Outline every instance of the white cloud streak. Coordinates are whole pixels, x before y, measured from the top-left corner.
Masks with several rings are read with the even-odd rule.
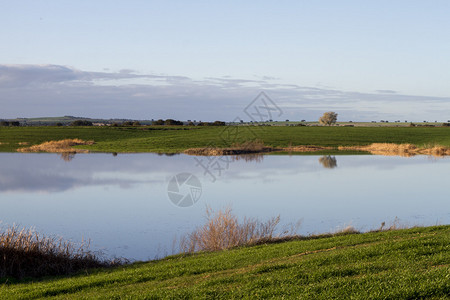
[[[301,120],[316,120],[324,111],[333,110],[338,112],[341,120],[366,121],[383,119],[434,120],[450,120],[450,98],[444,98],[405,95],[389,90],[379,90],[373,93],[350,92],[324,88],[299,86],[295,84],[280,83],[280,79],[267,76],[259,76],[254,79],[244,79],[227,77],[208,77],[201,80],[196,80],[183,76],[152,74],[140,74],[133,70],[126,69],[115,72],[92,72],[59,65],[0,65],[0,118],[43,116],[74,115],[109,118],[117,117],[141,119],[164,118],[207,120],[232,120],[237,117],[245,118],[243,110],[261,91],[265,91],[284,112],[282,119]]]

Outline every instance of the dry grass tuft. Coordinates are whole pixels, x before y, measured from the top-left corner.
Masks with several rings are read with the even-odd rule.
[[[306,145],[282,147],[275,148],[273,147],[265,146],[263,142],[259,140],[254,140],[241,143],[234,143],[231,147],[225,148],[210,147],[200,148],[191,148],[184,151],[185,154],[192,155],[220,156],[225,155],[231,155],[254,154],[272,152],[278,151],[295,152],[311,152],[334,149],[331,147],[326,147],[310,145]]]
[[[280,220],[280,217],[273,218],[265,222],[261,222],[254,219],[244,219],[241,224],[237,217],[233,214],[231,209],[229,208],[215,212],[210,209],[212,208],[207,208],[207,223],[194,231],[185,238],[181,240],[180,245],[181,251],[187,253],[192,253],[198,251],[216,251],[244,245],[253,244],[261,240],[268,240],[272,239],[275,230]]]
[[[254,141],[249,141],[242,143],[234,143],[231,147],[225,148],[206,147],[204,148],[191,148],[184,151],[185,154],[194,155],[201,155],[216,156],[229,155],[252,154],[269,152],[277,150],[271,147],[265,146],[263,142],[259,140],[252,140]]]
[[[420,148],[414,145],[410,144],[403,144],[381,143],[375,143],[365,146],[342,146],[337,149],[342,150],[349,150],[366,151],[376,155],[393,156],[397,156],[408,157],[420,154],[422,154],[439,157],[442,156],[450,155],[450,148],[439,146],[428,146]]]
[[[427,154],[427,155],[439,157],[444,156],[450,155],[450,149],[442,146],[434,146],[432,147],[426,148],[421,151],[422,154]]]
[[[283,151],[292,152],[313,152],[325,150],[331,150],[334,148],[330,147],[308,145],[290,146],[280,149]]]
[[[361,232],[356,229],[356,228],[351,225],[348,225],[344,227],[337,230],[332,234],[335,235],[340,235],[353,234],[357,234]]]
[[[20,148],[16,150],[19,152],[41,152],[64,153],[85,153],[89,152],[88,150],[72,148],[73,146],[82,145],[90,145],[94,144],[94,141],[84,141],[80,139],[65,139],[65,140],[45,142],[41,144],[25,148]]]
[[[31,229],[19,229],[17,226],[9,227],[5,230],[0,231],[0,278],[8,277],[12,277],[20,279],[26,277],[39,277],[70,274],[82,270],[93,268],[106,267],[120,264],[122,262],[116,261],[106,261],[102,260],[92,252],[88,250],[89,245],[83,244],[77,247],[76,245],[68,241],[64,241],[60,238],[48,237],[42,235]]]
[[[398,217],[395,217],[394,221],[390,224],[392,225],[386,225],[386,222],[382,222],[379,228],[374,230],[369,231],[371,232],[376,232],[387,231],[405,229],[410,228],[412,227],[404,224],[400,224],[400,221]]]
[[[206,223],[189,234],[179,242],[180,251],[183,253],[194,253],[200,251],[218,251],[239,246],[250,246],[264,244],[270,244],[298,240],[309,240],[354,234],[359,234],[363,233],[351,225],[347,225],[332,232],[303,236],[296,233],[302,221],[297,222],[295,225],[291,224],[291,228],[280,232],[279,234],[275,235],[276,229],[280,221],[280,217],[273,218],[265,222],[261,222],[255,219],[249,219],[245,218],[243,222],[239,222],[238,218],[233,214],[231,209],[228,208],[214,212],[208,206],[206,210],[207,218]],[[386,226],[385,222],[382,223],[380,228],[371,230],[369,232],[387,231],[411,228],[411,226],[405,225],[401,225],[397,216],[390,226]],[[175,245],[173,251],[175,254]]]
[[[232,161],[243,161],[241,160],[248,162],[255,162],[259,163],[263,161],[264,159],[264,155],[260,153],[255,153],[251,154],[247,154],[235,155],[231,157]]]

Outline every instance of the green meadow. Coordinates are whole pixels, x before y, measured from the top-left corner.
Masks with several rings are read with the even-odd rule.
[[[301,145],[311,145],[335,147],[340,146],[346,146],[367,145],[373,143],[409,143],[419,146],[428,146],[433,145],[450,146],[450,127],[312,127],[282,126],[233,126],[221,127],[207,126],[203,127],[173,126],[141,126],[137,127],[0,127],[0,152],[14,151],[18,148],[42,143],[46,141],[78,138],[84,140],[95,140],[95,145],[81,147],[94,152],[142,152],[177,153],[189,148],[212,146],[217,147],[227,147],[235,143],[257,139],[263,141],[265,145],[275,147],[283,147]]]
[[[354,234],[314,237],[282,242],[248,246],[215,252],[205,252],[189,255],[170,256],[157,261],[141,262],[108,269],[96,269],[69,276],[17,281],[7,281],[0,285],[1,299],[37,299],[47,297],[54,299],[234,299],[256,299],[261,298],[286,299],[450,299],[450,225],[439,226]]]

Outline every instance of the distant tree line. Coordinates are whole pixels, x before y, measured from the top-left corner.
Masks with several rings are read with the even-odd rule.
[[[184,123],[183,122],[178,120],[170,119],[162,120],[164,119],[158,119],[160,120],[153,121],[152,125],[184,125]],[[194,125],[201,126],[224,126],[226,125],[225,122],[221,121],[209,122],[198,122],[196,125],[194,122],[190,121],[185,125],[192,126],[196,126]]]
[[[185,124],[181,121],[176,120],[172,119],[168,119],[164,120],[162,119],[158,119],[160,120],[153,121],[152,125],[183,125]]]
[[[0,126],[7,127],[11,126],[14,127],[20,126],[20,122],[18,121],[1,121],[0,124]]]
[[[91,121],[83,120],[76,120],[72,122],[71,121],[70,126],[93,126],[93,123]]]

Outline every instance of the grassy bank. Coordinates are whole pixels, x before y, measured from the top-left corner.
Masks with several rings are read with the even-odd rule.
[[[67,139],[79,139],[87,141],[93,140],[96,144],[87,146],[78,146],[96,152],[147,152],[172,153],[181,152],[187,149],[210,146],[219,147],[229,147],[234,143],[257,139],[262,141],[268,147],[285,147],[303,145],[312,145],[328,147],[368,145],[374,143],[395,143],[399,144],[408,143],[418,146],[435,145],[450,147],[450,128],[406,127],[285,127],[281,126],[247,127],[198,127],[176,126],[150,126],[146,127],[20,127],[16,128],[0,127],[0,152],[16,151],[18,148],[35,145],[48,141],[53,141]]]
[[[98,269],[72,277],[48,278],[40,281],[5,284],[0,286],[0,295],[6,299],[31,299],[51,296],[56,298],[73,299],[116,298],[122,297],[148,299],[164,298],[189,299],[234,298],[260,298],[264,297],[281,298],[324,299],[336,298],[345,299],[415,299],[419,298],[444,299],[450,295],[450,226],[441,226],[345,235],[236,248],[231,250],[196,254],[188,256],[173,256],[162,260],[128,265],[110,269]]]

